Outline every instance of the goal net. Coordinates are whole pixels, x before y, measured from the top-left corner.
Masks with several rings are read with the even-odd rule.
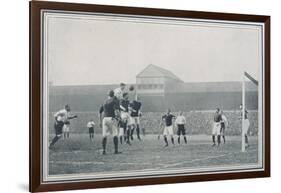
[[[258,93],[258,81],[252,76],[249,73],[245,72],[243,73],[242,88],[242,103],[240,107],[241,112],[242,128],[241,137],[242,135],[242,142],[241,151],[245,153],[246,147],[248,144],[248,135],[258,135],[258,130],[257,132],[258,124]]]

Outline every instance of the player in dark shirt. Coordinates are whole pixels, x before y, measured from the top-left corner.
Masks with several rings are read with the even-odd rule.
[[[166,148],[168,145],[167,135],[170,135],[171,136],[171,140],[172,144],[174,144],[174,140],[173,135],[174,135],[173,128],[173,121],[175,118],[175,116],[171,114],[171,113],[170,109],[168,109],[166,114],[161,117],[161,119],[160,128],[163,124],[164,122],[164,129],[163,133],[165,145]]]
[[[122,98],[120,101],[121,120],[121,122],[123,123],[119,124],[119,128],[121,132],[119,132],[123,135],[120,135],[120,138],[124,137],[124,141],[128,144],[131,145],[130,140],[131,126],[130,122],[129,107],[129,96],[127,92],[123,93]],[[120,143],[122,140],[121,138]],[[121,131],[122,130],[124,131]]]
[[[139,103],[139,97],[137,96],[135,100],[133,100],[130,104],[131,118],[131,122],[133,127],[132,128],[131,135],[131,139],[133,139],[134,128],[135,129],[136,127],[137,136],[138,140],[141,140],[140,135],[140,125],[141,107],[142,105],[140,101]]]
[[[114,152],[115,154],[122,153],[118,151],[118,130],[117,125],[119,117],[119,102],[114,95],[114,91],[110,89],[108,98],[106,99],[104,103],[101,107],[99,113],[100,123],[100,127],[102,127],[102,131],[103,138],[102,140],[103,154],[106,154],[106,152],[107,136],[110,135],[110,131],[112,131],[114,147],[115,151]]]
[[[220,109],[218,108],[217,108],[215,113],[214,115],[212,135],[213,146],[217,145],[216,144],[216,140],[215,139],[217,135],[217,137],[218,147],[220,144],[220,140],[221,124],[222,118]]]
[[[130,103],[128,99],[128,93],[124,93],[123,95],[123,99],[120,100],[120,110],[124,112],[128,112],[129,104]]]
[[[123,92],[123,97],[120,101],[121,121],[122,119],[123,124],[123,129],[127,129],[125,130],[124,131],[124,138],[125,142],[129,145],[131,145],[130,139],[132,126],[131,121],[131,117],[129,111],[129,106],[130,102],[129,100],[129,96],[127,92],[125,92],[124,94]],[[124,125],[125,125],[127,126],[124,127]],[[120,129],[122,129],[121,126]]]

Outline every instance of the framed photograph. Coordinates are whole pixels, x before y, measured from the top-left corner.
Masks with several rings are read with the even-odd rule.
[[[31,1],[30,6],[30,191],[34,192],[141,185],[265,177],[270,177],[270,16],[177,10],[125,7],[83,4]]]

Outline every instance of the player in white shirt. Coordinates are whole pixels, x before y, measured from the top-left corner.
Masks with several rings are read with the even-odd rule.
[[[49,147],[52,148],[57,141],[61,138],[63,132],[63,128],[66,123],[69,124],[70,124],[69,121],[71,119],[77,118],[77,115],[71,115],[70,112],[71,110],[69,105],[65,105],[65,108],[60,110],[61,111],[56,112],[54,116],[55,120],[55,122],[54,127],[56,136],[53,139]]]
[[[87,128],[89,129],[89,135],[91,142],[94,138],[94,130],[95,124],[92,118],[87,124]]]
[[[184,117],[182,112],[179,112],[179,114],[176,118],[175,123],[177,125],[178,131],[177,129],[178,140],[178,144],[180,144],[180,135],[182,134],[186,145],[187,143],[186,132],[185,130],[186,118]]]
[[[222,110],[221,113],[221,119],[222,117],[221,124],[221,135],[223,139],[225,145],[226,140],[225,139],[225,130],[228,126],[228,121],[224,113],[223,112]]]
[[[115,89],[114,90],[114,96],[119,100],[123,99],[123,95],[125,91],[126,85],[125,83],[120,83],[120,87],[119,87]]]
[[[221,112],[219,108],[217,108],[215,113],[214,116],[213,120],[214,122],[213,121],[212,137],[213,145],[211,146],[216,146],[216,140],[215,140],[217,136],[217,140],[218,146],[219,146],[221,142],[220,138],[221,130],[221,123],[222,119]]]

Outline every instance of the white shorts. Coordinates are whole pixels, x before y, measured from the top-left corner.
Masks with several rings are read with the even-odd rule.
[[[130,116],[128,112],[125,112],[121,111],[121,115],[120,115],[122,120],[124,121],[128,121],[129,123]]]
[[[123,121],[127,121],[127,125],[131,125],[135,124],[135,122],[133,118],[132,118],[128,112],[125,112],[121,111],[121,118]]]
[[[124,128],[120,127],[119,130],[119,134],[120,138],[122,135],[123,137],[125,133],[124,132]]]
[[[242,133],[243,135],[247,135],[250,125],[249,119],[245,119],[244,122],[244,127],[242,129]]]
[[[63,132],[69,132],[70,130],[70,126],[65,124],[64,124],[63,128]]]
[[[113,136],[118,136],[118,133],[117,120],[116,120],[111,117],[105,117],[103,118],[102,127],[102,133],[103,137],[107,137],[108,136],[112,133]]]
[[[139,126],[140,122],[140,118],[138,117],[131,117],[130,122],[131,126],[133,123],[134,125],[138,124]]]
[[[213,124],[212,135],[220,135],[221,125],[221,123],[219,122],[214,122]]]
[[[165,126],[164,130],[163,135],[167,136],[168,135],[174,135],[173,126],[172,125],[170,126]]]

